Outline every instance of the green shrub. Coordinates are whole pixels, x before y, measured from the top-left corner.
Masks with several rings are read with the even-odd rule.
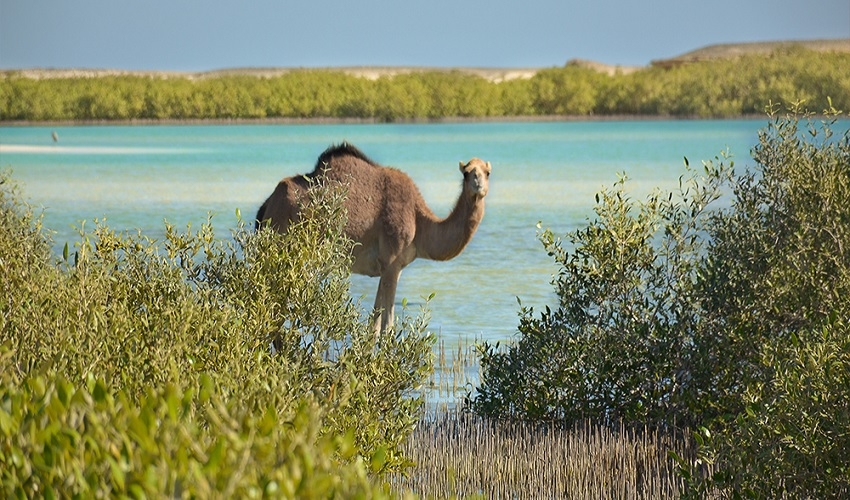
[[[705,388],[696,405],[712,409],[704,423],[712,438],[706,444],[706,457],[720,466],[714,483],[735,492],[754,492],[763,497],[841,497],[850,492],[850,469],[846,466],[850,420],[847,401],[850,354],[847,322],[850,309],[850,204],[850,130],[835,138],[828,121],[819,126],[810,121],[802,128],[797,120],[779,118],[760,134],[760,143],[752,151],[759,168],[736,178],[733,207],[718,214],[708,226],[712,238],[703,267],[698,293],[703,297],[704,325],[694,342],[700,346],[694,362],[708,368],[697,385]]]
[[[820,129],[810,120],[802,131],[797,119],[777,119],[761,132],[759,143],[752,151],[757,168],[737,176],[729,187],[733,195],[731,208],[717,212],[706,226],[709,238],[706,256],[701,265],[697,292],[701,299],[701,328],[696,332],[694,365],[706,366],[704,377],[694,381],[702,390],[697,407],[717,406],[716,414],[738,414],[742,409],[740,398],[744,388],[764,382],[771,374],[762,368],[760,361],[764,348],[775,342],[790,342],[791,337],[805,331],[816,331],[828,324],[833,315],[843,316],[850,308],[850,206],[843,201],[850,198],[850,137],[835,137],[827,121]]]
[[[483,381],[467,404],[478,414],[500,418],[575,422],[588,419],[603,423],[701,428],[705,459],[719,466],[713,483],[702,483],[701,488],[717,487],[735,493],[752,490],[758,494],[813,492],[834,495],[848,491],[850,480],[845,462],[850,423],[846,402],[848,343],[843,340],[850,303],[850,133],[836,138],[829,119],[820,126],[808,119],[801,131],[798,108],[787,117],[776,117],[760,134],[759,144],[753,149],[755,168],[736,175],[732,161],[706,162],[700,177],[692,170],[676,193],[655,193],[642,203],[627,198],[623,182],[597,196],[596,217],[562,243],[549,231],[541,232],[541,242],[561,268],[553,283],[560,303],[537,314],[523,307],[517,341],[504,348],[484,342],[480,347]]]
[[[720,194],[716,182],[704,189],[695,183],[677,197],[655,194],[644,203],[635,202],[626,195],[622,178],[613,189],[599,193],[595,220],[569,236],[567,245],[546,229],[540,236],[546,250],[561,267],[553,283],[560,299],[555,311],[548,307],[536,317],[533,309],[522,307],[519,329],[520,337],[506,349],[486,342],[480,346],[482,382],[471,404],[475,412],[496,417],[576,422],[588,419],[604,424],[618,421],[663,423],[675,416],[683,425],[691,422],[687,381],[691,330],[698,320],[698,302],[693,292],[697,264],[703,247],[698,230],[707,215],[704,208]],[[706,173],[719,179],[729,171],[723,164],[718,170],[707,167]]]
[[[101,380],[90,379],[85,385],[77,385],[58,375],[40,375],[13,382],[4,374],[0,395],[0,474],[5,498],[66,497],[190,497],[377,498],[389,496],[369,479],[369,462],[356,457],[352,435],[331,435],[322,432],[322,409],[305,399],[286,420],[273,407],[257,412],[249,411],[235,398],[222,398],[209,378],[201,376],[199,392],[178,389],[174,384],[154,389],[135,401],[123,391],[114,392]],[[11,352],[6,350],[2,367],[5,373]]]
[[[713,463],[718,472],[704,481],[693,481],[692,490],[699,498],[710,488],[715,487],[737,494],[770,498],[846,498],[850,491],[850,464],[847,453],[850,448],[850,330],[846,319],[835,319],[819,330],[799,332],[786,339],[773,339],[763,347],[758,371],[768,373],[763,382],[748,385],[740,399],[744,411],[713,423],[711,430],[704,429],[700,435],[702,461]]]
[[[214,391],[223,407],[237,421],[258,422],[270,411],[275,422],[293,421],[306,401],[311,409],[306,417],[322,439],[349,435],[355,455],[377,475],[406,466],[399,447],[419,418],[422,402],[415,392],[431,371],[433,335],[423,335],[426,316],[406,317],[396,330],[377,338],[348,292],[349,242],[342,233],[345,219],[340,188],[319,187],[304,212],[310,214],[283,236],[266,229],[256,232],[241,225],[228,239],[217,238],[210,223],[181,233],[168,224],[163,242],[153,241],[140,234],[118,234],[101,221],[57,262],[32,213],[20,203],[10,180],[4,176],[1,193],[0,264],[0,343],[9,350],[3,370],[5,388],[18,395],[31,380],[42,379],[44,384],[71,384],[75,391],[95,380],[124,407],[141,409],[156,404],[168,390],[192,402],[190,425],[202,428],[218,425],[210,421],[211,404],[192,396]],[[265,474],[268,463],[253,463],[249,452],[245,470]],[[268,439],[286,440],[310,429],[295,429],[294,434],[281,431]],[[186,464],[175,464],[171,474],[183,475]],[[328,448],[318,441],[307,444],[322,453]],[[230,439],[223,434],[211,434],[209,440]],[[117,429],[118,439],[129,439],[122,429]],[[329,457],[343,465],[351,460]],[[251,428],[242,429],[248,442]],[[46,475],[38,481],[52,482]]]

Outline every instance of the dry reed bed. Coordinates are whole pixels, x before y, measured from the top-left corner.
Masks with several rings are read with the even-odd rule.
[[[668,455],[670,450],[693,461],[695,448],[690,440],[655,430],[613,429],[587,424],[565,429],[559,426],[508,422],[493,422],[458,411],[439,411],[425,416],[406,444],[404,451],[416,464],[405,477],[393,477],[393,486],[399,490],[410,490],[424,498],[472,497],[481,496],[488,498],[580,498],[605,499],[679,497],[684,485],[676,472],[676,465]]]
[[[668,498],[681,496],[683,483],[668,452],[672,451],[692,462],[695,458],[696,450],[693,441],[685,434],[646,429],[608,428],[587,423],[568,428],[554,424],[536,424],[517,422],[491,421],[463,412],[458,401],[478,383],[480,376],[474,345],[464,340],[451,347],[441,340],[436,347],[435,371],[425,391],[428,411],[404,447],[405,454],[416,464],[406,475],[392,477],[393,486],[399,491],[410,490],[424,498],[474,497],[499,498],[574,498],[579,499]]]

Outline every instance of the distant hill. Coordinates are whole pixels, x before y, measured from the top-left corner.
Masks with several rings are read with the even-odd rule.
[[[846,39],[813,40],[795,41],[783,41],[721,44],[711,45],[670,58],[666,59],[653,60],[650,65],[660,67],[672,67],[695,62],[735,58],[746,55],[759,54],[769,54],[775,51],[795,47],[800,47],[810,50],[821,52],[839,52],[850,53],[850,38]]]

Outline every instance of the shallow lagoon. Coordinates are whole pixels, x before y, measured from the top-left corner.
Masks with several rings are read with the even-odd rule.
[[[0,127],[0,168],[11,168],[28,201],[45,211],[45,225],[56,232],[54,238],[58,253],[67,241],[74,242],[79,221],[106,218],[112,229],[139,229],[156,239],[164,234],[163,219],[180,227],[200,225],[210,212],[221,237],[234,225],[237,208],[249,220],[280,178],[312,170],[316,158],[329,144],[348,140],[378,162],[405,170],[415,181],[436,214],[447,215],[461,189],[458,162],[476,156],[491,162],[493,169],[486,215],[474,239],[461,256],[449,262],[414,261],[402,274],[396,301],[406,300],[412,313],[431,292],[431,327],[449,344],[483,338],[492,341],[510,339],[516,330],[519,297],[524,305],[537,308],[555,301],[549,280],[556,269],[536,238],[538,221],[560,234],[572,231],[593,216],[594,194],[617,181],[619,172],[627,174],[632,197],[642,198],[655,188],[672,189],[684,171],[683,156],[694,166],[728,151],[738,164],[752,164],[749,153],[767,119],[708,121],[620,121],[319,125],[180,125]],[[354,276],[351,293],[371,307],[377,279]]]

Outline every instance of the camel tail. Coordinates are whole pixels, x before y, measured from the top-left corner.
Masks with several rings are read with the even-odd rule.
[[[259,230],[265,214],[267,208],[268,200],[261,205],[258,211],[256,216],[255,225],[255,230]]]

